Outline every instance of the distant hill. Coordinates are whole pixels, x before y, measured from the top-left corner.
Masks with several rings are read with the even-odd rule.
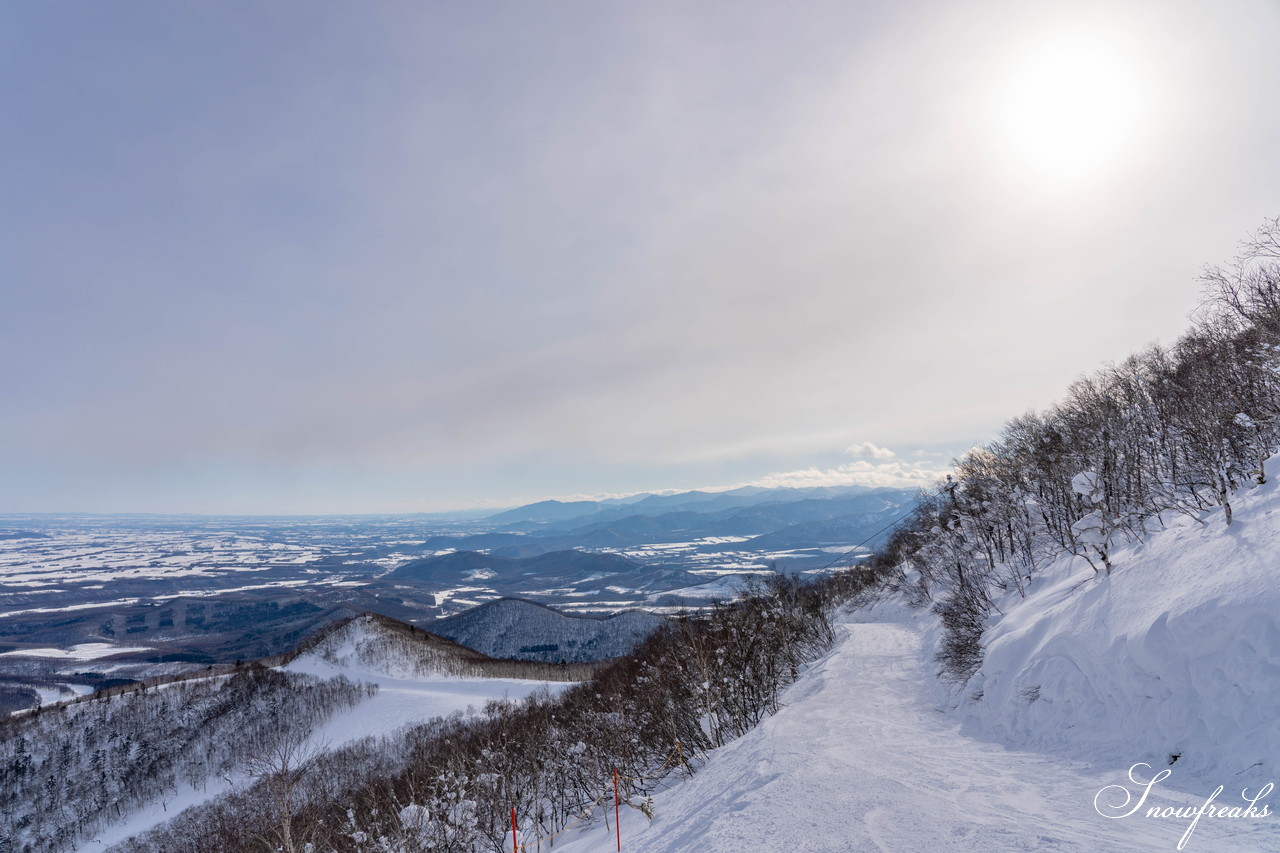
[[[513,658],[523,660],[585,662],[617,657],[627,653],[640,641],[664,622],[662,617],[642,611],[630,610],[602,619],[566,614],[549,607],[522,599],[503,598],[437,621],[430,626],[434,632],[495,658]]]
[[[498,557],[475,551],[456,551],[451,553],[414,560],[395,569],[387,575],[388,579],[438,583],[465,580],[479,572],[487,573],[486,578],[512,572],[519,562],[510,558]]]
[[[579,517],[599,510],[605,505],[595,501],[562,502],[555,500],[546,500],[509,510],[490,516],[485,520],[497,524],[507,524],[523,522],[545,523]]]
[[[327,677],[333,675],[322,668],[372,671],[399,677],[419,677],[430,674],[461,675],[491,660],[488,656],[442,636],[417,629],[397,620],[371,613],[367,613],[327,627],[309,637],[285,658],[290,669]]]
[[[576,667],[568,671],[545,665],[538,658],[488,654],[436,632],[431,632],[376,613],[365,613],[327,627],[308,638],[289,654],[281,657],[286,669],[327,679],[340,674],[359,681],[384,682],[388,679],[418,679],[439,675],[472,678],[496,677],[547,680],[566,680],[585,677],[590,668]]]
[[[484,589],[490,597],[513,596],[522,597],[552,594],[578,596],[580,601],[590,601],[582,596],[596,596],[607,593],[616,597],[618,589],[636,592],[659,592],[703,583],[707,580],[682,570],[640,563],[617,554],[564,550],[522,558],[511,558],[469,551],[462,551],[415,560],[397,568],[380,579],[379,587],[409,583],[443,591],[451,588]]]
[[[834,497],[813,497],[787,501],[771,501],[718,510],[697,512],[686,509],[654,515],[633,514],[576,528],[564,534],[564,540],[590,546],[616,546],[658,542],[689,541],[709,537],[732,536],[756,537],[796,525],[857,515],[886,512],[896,516],[914,499],[914,491],[886,489]],[[848,532],[843,541],[858,536],[857,532]],[[542,538],[535,532],[532,537]]]
[[[658,516],[672,512],[713,513],[770,503],[791,503],[799,501],[829,499],[874,493],[905,492],[905,490],[878,489],[862,486],[786,488],[766,489],[749,487],[723,492],[691,491],[668,495],[648,495],[626,501],[572,502],[545,501],[490,516],[486,521],[511,531],[547,533],[553,530],[564,533],[589,525],[596,525],[635,516]]]
[[[897,510],[900,515],[916,498],[916,490],[851,486],[796,489],[742,489],[723,493],[689,492],[672,495],[649,495],[629,503],[583,502],[543,502],[487,518],[507,532],[457,537],[435,537],[432,546],[499,551],[504,555],[513,556],[577,547],[620,547],[657,542],[675,542],[725,536],[757,537],[795,525],[855,515]],[[573,508],[593,510],[574,514]],[[842,538],[848,543],[856,532]],[[553,512],[547,505],[556,504]]]

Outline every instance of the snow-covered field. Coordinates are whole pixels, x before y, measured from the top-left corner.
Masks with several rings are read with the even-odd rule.
[[[276,542],[232,533],[209,535],[196,532],[159,532],[128,529],[108,529],[60,530],[54,538],[0,540],[0,577],[7,583],[32,588],[113,581],[122,577],[143,578],[203,577],[233,569],[247,571],[281,565],[297,565],[313,562],[325,553],[319,546]]]
[[[1141,792],[1125,776],[1134,759],[1122,751],[1114,756],[1113,770],[1103,772],[1064,758],[1014,751],[964,735],[956,720],[935,705],[926,685],[932,675],[921,627],[906,621],[845,624],[839,645],[787,691],[785,708],[746,736],[716,751],[697,774],[656,795],[652,823],[638,809],[622,808],[622,849],[631,853],[735,853],[742,851],[888,851],[892,853],[958,851],[1174,851],[1192,819],[1144,817],[1147,806],[1198,808],[1213,791],[1211,784],[1176,790],[1177,772],[1154,788],[1139,814],[1124,818],[1106,817],[1095,809],[1095,797],[1107,787],[1122,784],[1139,796]],[[1213,853],[1257,853],[1280,850],[1280,820],[1273,805],[1269,818],[1201,819],[1183,849]],[[557,853],[594,853],[614,849],[614,833],[598,820],[556,847]],[[1216,802],[1242,806],[1238,782],[1222,778],[1227,787]],[[1120,791],[1112,787],[1098,799],[1102,809],[1114,815]]]
[[[110,643],[83,643],[74,645],[67,649],[55,648],[32,648],[0,653],[0,657],[17,657],[44,658],[81,661],[94,660],[118,654],[140,651],[146,651],[148,647],[132,646],[122,646]]]

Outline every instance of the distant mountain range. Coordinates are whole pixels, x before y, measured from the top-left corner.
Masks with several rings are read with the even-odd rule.
[[[433,536],[427,544],[438,549],[485,550],[502,556],[524,556],[579,547],[620,548],[634,545],[690,541],[718,537],[739,537],[749,539],[816,522],[833,522],[824,529],[824,540],[853,545],[869,536],[886,521],[901,515],[914,503],[915,490],[850,486],[795,489],[746,488],[721,493],[689,492],[672,495],[646,495],[625,502],[589,501],[568,502],[544,501],[498,513],[482,521],[495,527],[491,531],[461,536]],[[806,528],[799,528],[793,534],[776,537],[779,542],[797,543],[787,547],[806,547],[817,543],[805,541]]]
[[[589,526],[635,517],[654,517],[672,513],[707,515],[753,506],[839,499],[875,495],[898,498],[913,494],[913,490],[873,488],[862,486],[783,488],[768,489],[748,487],[722,492],[693,491],[667,495],[634,496],[624,501],[579,501],[575,502],[543,501],[509,510],[488,517],[483,520],[501,530],[526,533],[542,530],[570,532]]]

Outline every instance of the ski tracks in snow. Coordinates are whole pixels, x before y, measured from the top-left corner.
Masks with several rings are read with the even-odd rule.
[[[1093,773],[1080,764],[1040,754],[1012,751],[962,735],[956,722],[929,704],[922,687],[933,675],[922,662],[920,633],[909,626],[892,623],[843,624],[841,642],[785,693],[785,708],[746,736],[718,750],[693,778],[655,797],[655,818],[650,825],[639,812],[627,810],[622,819],[623,850],[629,853],[741,853],[745,851],[885,851],[889,853],[947,853],[951,851],[1075,851],[1098,853],[1175,850],[1190,820],[1144,818],[1148,806],[1200,806],[1206,797],[1157,787],[1141,811],[1125,819],[1108,819],[1095,812],[1094,797],[1103,787],[1125,782],[1130,761],[1117,754],[1115,773]],[[1207,853],[1261,853],[1280,850],[1280,815],[1265,819],[1201,820],[1183,850]],[[562,853],[613,850],[613,836],[597,824],[582,837],[556,849]],[[1218,801],[1236,804],[1239,792],[1229,787]]]

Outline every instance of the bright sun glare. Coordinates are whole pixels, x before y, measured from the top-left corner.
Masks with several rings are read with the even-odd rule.
[[[1002,101],[998,105],[998,124],[1009,154],[1020,166],[1050,180],[1073,181],[1098,175],[1121,163],[1140,123],[1142,89],[1135,61],[1107,42],[1085,37],[1064,37],[1048,43],[1042,43],[1018,57],[1009,67]]]

